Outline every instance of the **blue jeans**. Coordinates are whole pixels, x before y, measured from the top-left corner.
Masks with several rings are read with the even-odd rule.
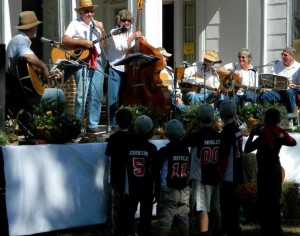
[[[285,91],[286,99],[286,104],[285,102],[287,112],[290,113],[294,113],[294,108],[296,104],[296,97],[299,92],[299,91],[292,89],[288,89]]]
[[[267,101],[271,103],[278,103],[282,100],[281,96],[278,92],[271,90],[267,92],[265,92],[260,94],[260,97],[259,97],[262,102]]]
[[[109,70],[109,76],[113,78],[108,78],[108,103],[110,114],[110,124],[113,128],[114,127],[118,124],[116,124],[115,115],[119,105],[118,97],[121,80],[125,75],[125,73],[114,69],[111,67]]]
[[[185,104],[196,104],[200,102],[204,102],[204,96],[206,100],[207,100],[212,93],[213,92],[206,92],[205,94],[203,93],[193,92],[189,92],[183,95],[183,99]]]
[[[41,102],[42,101],[47,101],[49,104],[54,105],[55,105],[57,100],[59,100],[63,102],[65,102],[65,96],[64,92],[60,89],[56,88],[47,88],[44,90],[44,94],[41,96],[33,97],[28,99],[28,105],[35,105]]]
[[[75,116],[81,119],[84,117],[84,110],[86,102],[87,94],[89,93],[88,99],[87,116],[87,126],[90,128],[97,128],[100,121],[101,107],[102,107],[103,91],[104,78],[103,69],[102,63],[100,59],[97,59],[98,65],[98,70],[90,69],[85,68],[85,72],[84,81],[82,76],[83,70],[82,68],[76,71],[74,75],[76,84],[76,92],[74,112]]]

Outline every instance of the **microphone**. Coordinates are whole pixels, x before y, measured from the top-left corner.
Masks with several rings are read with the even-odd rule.
[[[42,37],[40,38],[41,42],[48,42],[52,44],[58,44],[60,43],[46,38],[44,37]]]
[[[214,62],[214,64],[221,64],[222,62],[222,60],[217,60],[219,61]]]
[[[257,72],[257,68],[255,67],[251,68],[247,70],[250,71]]]

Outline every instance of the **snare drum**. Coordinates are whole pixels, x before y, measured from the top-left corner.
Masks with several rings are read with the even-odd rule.
[[[288,85],[288,78],[283,76],[276,75],[270,74],[260,74],[259,77],[259,87],[264,88],[269,88],[275,90],[283,90],[287,89]]]

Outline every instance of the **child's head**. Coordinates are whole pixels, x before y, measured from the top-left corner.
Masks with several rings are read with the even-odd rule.
[[[180,121],[176,119],[173,119],[166,122],[165,127],[165,132],[167,137],[171,140],[176,140],[181,138],[184,134],[185,133],[183,125]]]
[[[274,108],[270,108],[266,110],[264,121],[266,125],[273,126],[277,126],[281,119],[280,117],[280,113],[278,109]]]
[[[133,117],[131,111],[125,108],[121,108],[117,111],[116,115],[116,119],[117,125],[118,125],[120,129],[125,129],[129,127],[132,121]]]
[[[134,124],[134,128],[135,134],[139,135],[140,136],[150,137],[153,131],[154,126],[151,118],[145,115],[142,115],[137,117]]]
[[[197,110],[199,121],[200,119],[201,126],[211,126],[212,123],[214,119],[214,110],[212,106],[208,104],[203,104],[205,105],[201,105],[198,109],[198,112]]]
[[[219,110],[220,116],[222,120],[225,124],[228,124],[234,122],[236,118],[237,110],[236,104],[234,100],[235,99],[227,99],[223,101],[222,101],[219,107]]]

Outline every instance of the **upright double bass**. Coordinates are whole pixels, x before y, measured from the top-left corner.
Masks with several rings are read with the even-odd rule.
[[[135,42],[135,46],[128,51],[125,58],[135,54],[140,54],[143,61],[142,55],[151,55],[154,60],[144,64],[140,63],[137,58],[136,63],[128,63],[125,67],[128,77],[126,82],[121,84],[119,100],[121,105],[134,105],[138,104],[143,105],[162,115],[168,115],[171,110],[171,97],[167,87],[163,85],[162,81],[160,78],[160,71],[164,68],[162,56],[158,50],[149,44],[142,38],[138,38]],[[143,8],[143,0],[137,0],[137,7],[138,12],[137,17],[137,30],[141,30],[141,15]]]

